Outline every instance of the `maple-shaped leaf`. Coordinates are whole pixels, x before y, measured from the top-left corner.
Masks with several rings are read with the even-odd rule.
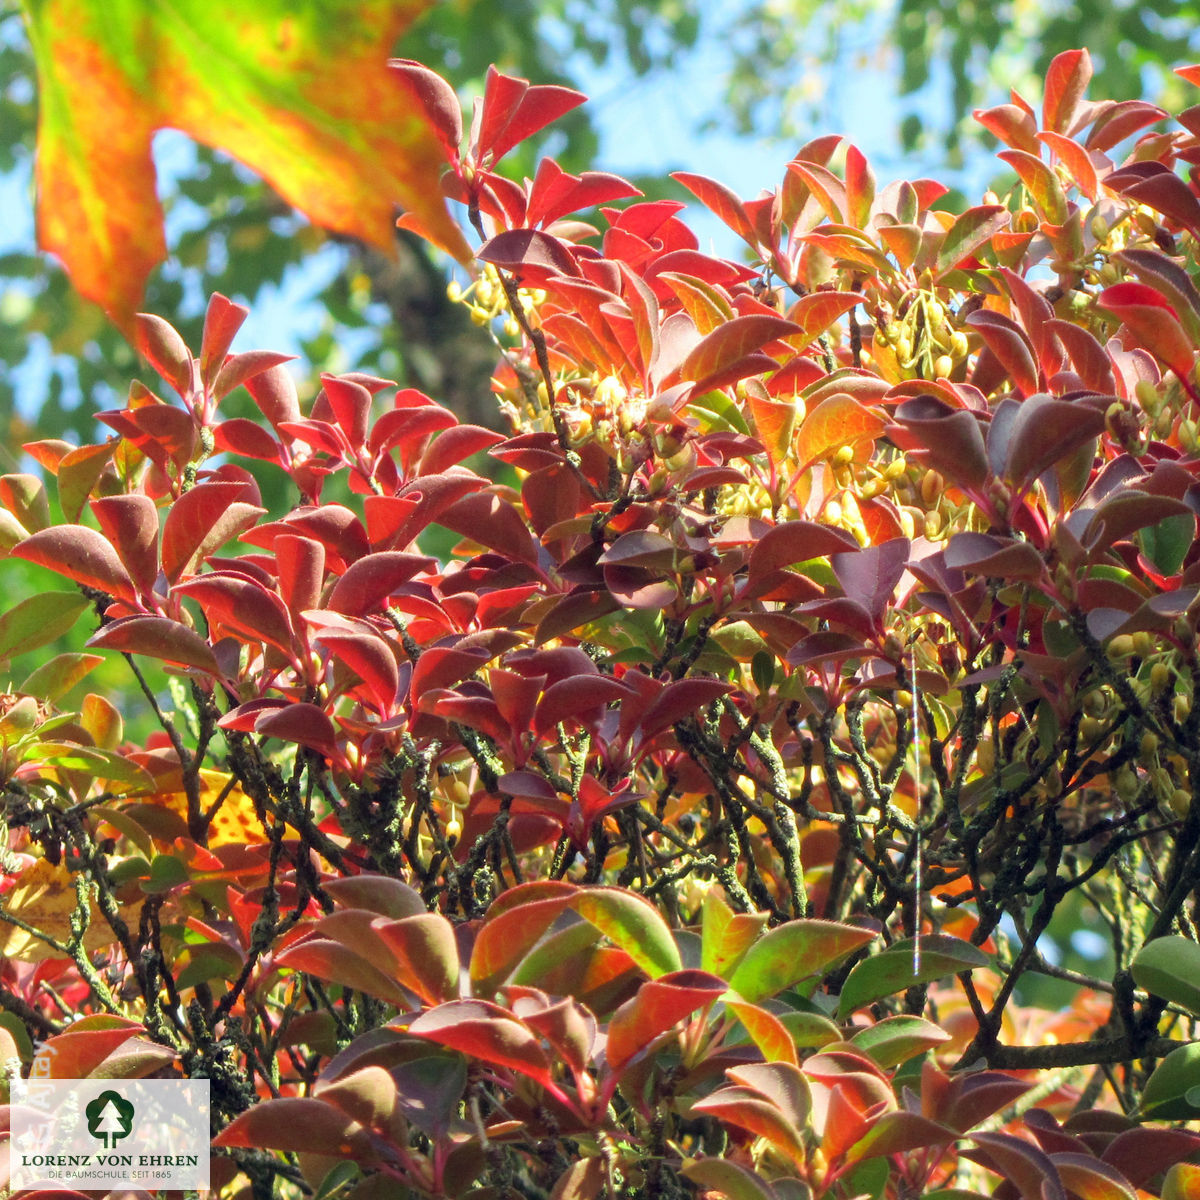
[[[221,0],[175,0],[170,4],[109,3],[104,0],[22,0],[38,73],[40,107],[37,162],[39,244],[62,260],[80,293],[102,305],[128,333],[148,276],[166,252],[151,146],[155,131],[170,126],[231,155],[257,172],[314,223],[392,250],[397,203],[415,215],[430,238],[465,261],[470,257],[465,241],[445,209],[438,180],[444,161],[443,150],[386,62],[395,40],[430,0]]]

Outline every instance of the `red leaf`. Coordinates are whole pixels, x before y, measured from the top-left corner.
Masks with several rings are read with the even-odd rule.
[[[995,234],[1007,228],[1011,221],[1011,214],[1001,205],[980,205],[967,210],[956,218],[954,223],[946,233],[939,248],[935,264],[935,274],[939,276],[954,268],[964,259],[973,254],[990,241]]]
[[[851,223],[860,228],[865,228],[869,221],[873,202],[875,197],[876,181],[873,173],[865,157],[857,147],[852,144],[847,147],[845,167],[844,171],[847,203],[847,216]]]
[[[487,481],[462,468],[453,468],[444,474],[422,476],[405,486],[398,497],[367,497],[364,503],[369,525],[372,520],[372,505],[382,507],[386,504],[417,497],[419,502],[406,519],[398,525],[385,543],[372,536],[372,547],[380,549],[404,548],[445,511],[465,495],[485,487]]]
[[[645,712],[640,723],[640,731],[644,746],[662,730],[695,713],[732,689],[730,685],[716,680],[694,678],[675,681],[667,685]]]
[[[587,171],[578,176],[565,172],[552,158],[544,158],[539,165],[536,177],[531,189],[525,223],[532,226],[549,226],[563,216],[608,202],[643,195],[622,178],[605,172]]]
[[[368,553],[369,547],[366,532],[356,515],[346,506],[335,504],[324,504],[319,507],[303,508],[294,511],[284,520],[255,527],[243,536],[243,540],[253,545],[271,547],[279,535],[303,534],[318,541],[324,546],[330,570],[336,573],[345,571],[347,566]],[[364,505],[368,510],[372,499],[391,500],[391,497],[367,497]]]
[[[460,1000],[440,1005],[423,1014],[408,1026],[408,1032],[461,1052],[478,1061],[515,1071],[548,1088],[554,1088],[552,1067],[539,1041],[527,1027],[499,1006],[479,1000]]]
[[[470,975],[478,993],[492,993],[501,985],[522,958],[550,929],[557,918],[570,902],[575,890],[573,885],[557,881],[539,881],[510,888],[493,904],[476,936],[470,962]]]
[[[284,533],[274,540],[273,547],[275,552],[279,594],[284,601],[295,625],[303,611],[317,607],[325,574],[325,552],[322,543],[312,538]]]
[[[336,759],[340,756],[336,743],[336,733],[330,720],[323,710],[314,705],[306,703],[292,703],[283,708],[266,711],[255,720],[255,732],[268,737],[274,737],[310,748],[326,758]]]
[[[1102,395],[1116,393],[1116,380],[1108,354],[1090,331],[1069,321],[1052,319],[1044,323],[1043,329],[1058,339],[1064,347],[1072,365],[1087,389]]]
[[[521,275],[528,275],[528,269],[553,274],[578,275],[573,255],[565,242],[545,232],[531,229],[515,229],[502,232],[484,243],[475,254],[478,259]]]
[[[1015,104],[1006,104],[987,109],[976,109],[973,113],[974,119],[996,137],[1011,147],[1035,155],[1039,152],[1036,138],[1037,128],[1035,120],[1026,110]]]
[[[370,1135],[359,1123],[329,1104],[310,1098],[282,1098],[260,1101],[239,1115],[211,1141],[214,1146],[255,1148],[265,1150],[299,1151],[348,1159],[365,1165],[376,1161]]]
[[[494,66],[489,66],[477,138],[473,136],[473,149],[479,161],[493,167],[511,148],[558,118],[586,101],[586,95],[572,89],[553,85],[530,85],[527,80],[503,75]]]
[[[725,1002],[727,1008],[741,1023],[767,1062],[783,1061],[795,1066],[799,1065],[795,1041],[782,1021],[767,1009],[728,997]]]
[[[206,388],[211,389],[216,378],[222,367],[234,337],[248,316],[250,311],[247,307],[233,302],[219,293],[213,293],[207,306],[201,345],[200,368],[202,380]]]
[[[856,446],[863,442],[872,441],[882,433],[887,421],[879,414],[869,410],[848,394],[839,393],[828,397],[811,410],[800,426],[795,438],[795,455],[801,469],[806,469],[819,459],[832,455],[843,445]]]
[[[815,340],[841,317],[867,298],[858,292],[818,291],[802,297],[788,310],[787,319],[796,323],[803,329],[803,347]],[[790,344],[797,346],[798,339],[791,339]]]
[[[83,1020],[91,1023],[87,1028],[74,1028],[48,1038],[38,1050],[40,1060],[49,1066],[48,1077],[56,1079],[83,1079],[89,1077],[98,1066],[131,1038],[144,1032],[144,1027],[138,1023],[114,1016],[94,1016]]]
[[[1072,139],[1056,132],[1040,132],[1037,136],[1040,141],[1049,146],[1060,161],[1065,164],[1081,191],[1094,203],[1097,198],[1099,183],[1096,167],[1092,161],[1089,152]]]
[[[902,449],[915,454],[961,487],[978,488],[986,481],[990,472],[987,450],[977,417],[969,411],[952,409],[932,396],[923,396],[903,403],[895,410],[896,423],[885,431]]]
[[[788,164],[789,174],[799,177],[815,197],[830,221],[843,225],[847,220],[847,204],[845,184],[825,167],[813,162],[807,162],[797,159]]]
[[[210,621],[234,636],[241,635],[241,640],[261,641],[276,647],[290,658],[294,656],[294,638],[287,610],[280,598],[256,581],[244,576],[213,572],[175,585],[172,593],[195,597]]]
[[[698,390],[707,390],[705,384],[708,379],[719,374],[771,342],[786,336],[803,332],[802,327],[776,315],[756,314],[735,318],[718,327],[702,339],[687,355],[680,367],[681,378],[697,382]]]
[[[158,316],[146,313],[137,313],[134,319],[135,341],[138,350],[150,364],[173,388],[182,397],[187,397],[193,390],[196,374],[195,362],[183,339],[173,326]]]
[[[418,995],[425,1003],[433,1005],[457,996],[459,988],[459,956],[453,928],[447,919],[439,914],[424,913],[396,920],[376,919],[373,927],[396,959],[397,976],[400,982]]]
[[[772,1147],[790,1157],[797,1168],[803,1169],[807,1159],[801,1133],[802,1127],[793,1123],[773,1104],[760,1094],[748,1087],[733,1086],[720,1088],[693,1104],[693,1110],[715,1118],[721,1122],[736,1125],[769,1142]]]
[[[1128,168],[1112,173],[1105,181],[1105,185],[1120,191],[1126,197],[1156,210],[1169,220],[1197,234],[1200,229],[1200,202],[1185,182],[1162,163],[1137,163]]]
[[[436,518],[438,524],[491,549],[498,551],[513,560],[536,566],[539,558],[539,546],[522,517],[510,502],[493,492],[480,492],[460,499],[440,512]]]
[[[35,533],[12,550],[12,556],[41,565],[85,586],[97,589],[133,603],[135,599],[134,583],[110,542],[98,532],[85,526],[67,524],[48,528]]]
[[[224,544],[249,529],[266,510],[237,500],[245,491],[243,484],[230,482],[207,482],[198,484],[186,492],[172,505],[163,527],[162,548],[162,569],[169,582],[174,583],[188,575],[192,575],[206,556],[217,552]]]
[[[759,394],[758,388],[748,388],[747,393],[747,403],[753,422],[754,429],[770,460],[776,467],[785,461],[790,450],[795,427],[797,409],[794,399],[775,399]]]
[[[683,970],[665,974],[642,984],[636,996],[621,1006],[613,1016],[608,1027],[606,1053],[609,1069],[616,1075],[639,1053],[697,1009],[712,1003],[726,991],[726,983],[717,976],[699,970]]]
[[[275,368],[286,362],[294,360],[295,356],[271,351],[256,350],[234,355],[227,359],[221,367],[212,386],[212,394],[218,401],[239,386],[246,383],[251,379]]]
[[[840,552],[858,550],[858,545],[852,535],[843,530],[806,521],[790,521],[770,528],[753,546],[748,565],[751,579],[762,578],[794,564]]]
[[[979,331],[988,347],[1011,377],[1013,383],[1023,396],[1030,396],[1038,390],[1039,379],[1032,346],[1022,329],[1010,318],[989,310],[982,310],[969,314],[966,323]]]
[[[502,435],[479,426],[466,424],[448,428],[430,443],[422,455],[418,468],[418,475],[439,474],[477,453],[504,440]]]
[[[334,586],[328,598],[327,607],[332,611],[355,617],[366,616],[398,589],[421,571],[433,568],[437,560],[423,556],[395,551],[383,551],[365,555],[351,564]]]
[[[1167,114],[1164,110],[1143,100],[1130,100],[1108,104],[1098,116],[1086,140],[1087,149],[1103,152],[1108,151],[1129,136],[1148,125],[1165,118]]]
[[[614,679],[598,675],[561,679],[548,687],[537,706],[533,722],[533,731],[540,738],[557,723],[566,723],[606,707],[612,701],[619,702],[630,697],[630,691]]]
[[[159,525],[157,509],[153,501],[145,495],[135,493],[101,498],[92,501],[91,507],[101,526],[102,531],[116,550],[139,590],[146,594],[152,593],[158,574],[158,547]]]
[[[1067,1200],[1067,1193],[1050,1157],[1039,1148],[1012,1135],[1003,1133],[980,1133],[973,1135],[973,1140],[982,1148],[982,1152],[967,1152],[966,1157],[975,1159],[1001,1174],[1015,1186],[1023,1197],[1033,1200]]]
[[[395,656],[387,643],[380,637],[364,632],[326,630],[317,635],[316,641],[328,647],[333,656],[346,665],[361,682],[374,707],[382,716],[390,716],[394,711],[399,681],[399,673]]]
[[[289,372],[282,366],[275,366],[247,380],[246,387],[267,420],[277,429],[283,424],[300,420],[301,416],[295,384]]]
[[[1043,394],[1029,398],[1021,404],[1007,431],[1007,452],[1005,458],[1005,473],[1014,486],[1023,490],[1048,468],[1104,431],[1104,414],[1094,407],[1068,401],[1056,401]]]
[[[274,957],[275,966],[297,970],[340,985],[349,987],[384,1000],[402,1009],[411,1007],[411,998],[386,970],[358,954],[339,941],[317,938],[295,943]]]
[[[432,70],[413,60],[393,58],[388,61],[388,66],[422,108],[424,116],[443,146],[448,161],[456,163],[463,132],[461,105],[452,87]]]
[[[176,665],[196,668],[216,677],[222,673],[210,645],[193,630],[178,622],[162,616],[133,616],[111,622],[90,638],[86,645],[92,648],[102,648],[159,659]]]
[[[486,650],[474,648],[463,650],[450,647],[432,647],[424,650],[413,670],[409,693],[417,702],[425,691],[452,687],[477,671],[492,657]]]
[[[1179,323],[1173,310],[1161,294],[1147,285],[1128,281],[1106,288],[1097,298],[1097,303],[1114,314],[1137,339],[1139,343],[1172,369],[1182,378],[1186,379],[1194,361],[1194,349]]]
[[[1132,270],[1141,282],[1154,288],[1173,306],[1176,315],[1194,340],[1200,341],[1200,294],[1190,276],[1178,263],[1155,250],[1131,248],[1114,254],[1116,261]],[[1107,391],[1116,391],[1110,387]]]
[[[749,245],[753,246],[757,244],[754,230],[741,200],[729,189],[722,184],[705,176],[684,172],[672,172],[671,177],[690,191],[712,212]]]
[[[279,462],[281,455],[280,446],[271,435],[256,422],[245,418],[230,418],[219,423],[214,430],[215,449],[219,452],[226,452],[270,462]]]
[[[494,701],[486,697],[475,695],[464,696],[438,689],[426,689],[417,704],[420,711],[433,713],[445,720],[458,723],[480,731],[502,746],[511,748],[519,733],[504,718]],[[513,753],[518,765],[525,761],[525,753],[518,753],[514,748]]]
[[[323,373],[321,379],[325,395],[352,451],[358,451],[366,445],[372,394],[361,384],[353,380]]]
[[[142,407],[99,413],[96,418],[113,428],[168,475],[181,470],[192,460],[196,443],[196,424],[190,413],[167,404],[154,402]]]
[[[1046,129],[1062,134],[1069,134],[1076,113],[1085,93],[1092,74],[1091,57],[1085,48],[1060,52],[1052,61],[1047,72],[1043,104],[1043,124]]]
[[[880,623],[886,610],[893,603],[895,590],[904,572],[911,548],[908,538],[898,538],[878,546],[871,546],[852,552],[839,553],[831,556],[831,565],[846,594],[864,607],[871,615],[876,624]]]
[[[406,884],[389,876],[365,874],[331,879],[321,885],[343,909],[364,908],[376,914],[395,918],[416,915],[426,910],[420,894]]]
[[[1061,184],[1052,170],[1034,153],[1017,149],[998,152],[997,157],[1011,165],[1025,186],[1044,220],[1054,225],[1061,225],[1066,221],[1068,214],[1067,200]]]

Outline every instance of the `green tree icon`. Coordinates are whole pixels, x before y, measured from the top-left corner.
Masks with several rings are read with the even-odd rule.
[[[93,1099],[85,1108],[89,1132],[92,1136],[103,1140],[105,1148],[111,1150],[119,1140],[129,1135],[135,1112],[135,1105],[115,1091],[110,1089],[103,1092]]]

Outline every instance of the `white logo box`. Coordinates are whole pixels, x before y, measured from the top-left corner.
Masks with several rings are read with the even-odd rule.
[[[209,1084],[207,1080],[146,1079],[102,1080],[12,1079],[10,1187],[106,1191],[122,1187],[150,1190],[205,1189],[209,1186]]]

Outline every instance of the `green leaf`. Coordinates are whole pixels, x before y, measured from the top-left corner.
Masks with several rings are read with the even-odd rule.
[[[878,936],[874,931],[835,922],[820,920],[795,920],[771,930],[751,946],[729,980],[730,987],[751,1004],[772,996],[802,980],[825,973],[853,952]]]
[[[851,1043],[867,1054],[881,1068],[888,1069],[950,1040],[950,1035],[933,1023],[915,1015],[896,1015],[885,1019],[856,1033],[851,1039]]]
[[[151,147],[154,132],[169,125],[230,154],[261,175],[315,223],[392,251],[397,200],[417,216],[435,240],[460,258],[469,257],[463,239],[444,208],[438,178],[445,159],[436,139],[385,62],[398,36],[427,4],[422,0],[269,0],[250,6],[231,0],[176,0],[171,5],[101,4],[91,0],[23,0],[39,80],[39,244],[62,259],[81,294],[101,304],[128,332],[150,270],[166,255]]]
[[[36,743],[29,751],[31,757],[39,757],[45,762],[63,770],[84,772],[109,785],[123,785],[124,791],[148,793],[154,790],[154,781],[145,769],[125,756],[95,747],[85,747],[72,742],[47,742]]]
[[[768,918],[767,913],[753,913],[735,914],[716,889],[710,889],[706,894],[703,906],[701,969],[727,979],[766,925]]]
[[[102,656],[75,652],[57,655],[34,670],[21,685],[18,691],[45,701],[53,702],[58,700],[104,660]]]
[[[773,1192],[767,1183],[739,1165],[722,1158],[705,1158],[685,1166],[681,1172],[690,1181],[729,1200],[774,1200]]]
[[[1001,205],[981,205],[968,210],[956,218],[955,223],[946,234],[939,248],[934,268],[935,274],[939,276],[953,268],[960,260],[972,254],[990,240],[994,234],[1007,228],[1011,220],[1011,214]]]
[[[622,949],[652,978],[682,969],[682,960],[669,928],[651,903],[634,893],[615,888],[595,888],[576,898],[572,905],[580,915]]]
[[[32,596],[18,603],[0,615],[0,657],[8,658],[45,646],[69,631],[89,604],[88,599],[76,591],[68,592],[54,591]]]
[[[5,1030],[9,1034],[19,1056],[23,1062],[27,1062],[33,1057],[34,1049],[33,1044],[26,1026],[13,1012],[0,1012],[0,1030]]]
[[[1186,1121],[1200,1119],[1200,1043],[1192,1043],[1175,1049],[1161,1061],[1148,1079],[1142,1094],[1137,1115],[1144,1120]]]
[[[839,1002],[838,1017],[843,1018],[878,999],[901,992],[911,986],[934,981],[952,974],[990,965],[989,957],[969,942],[946,935],[931,935],[921,939],[918,965],[912,939],[898,941],[879,954],[865,960],[854,967],[843,986]]]
[[[1196,522],[1193,514],[1181,513],[1164,519],[1157,524],[1142,529],[1139,535],[1145,555],[1163,575],[1173,575],[1181,569],[1185,558],[1194,541],[1196,530]]]
[[[176,977],[176,986],[180,989],[191,987],[216,979],[232,980],[238,975],[243,963],[241,954],[232,947],[221,943],[208,943],[201,947],[192,947],[187,963]]]
[[[189,877],[186,865],[180,858],[173,855],[160,854],[152,860],[149,878],[141,885],[144,892],[154,895],[167,893],[177,886],[188,883]]]
[[[1182,936],[1174,935],[1155,939],[1145,944],[1135,957],[1131,965],[1131,973],[1138,986],[1165,1000],[1179,1005],[1194,1014],[1200,1016],[1200,945]]]
[[[102,819],[130,841],[148,859],[153,856],[154,850],[152,836],[139,822],[123,810],[108,806],[96,806],[90,809],[90,815],[96,819]]]

